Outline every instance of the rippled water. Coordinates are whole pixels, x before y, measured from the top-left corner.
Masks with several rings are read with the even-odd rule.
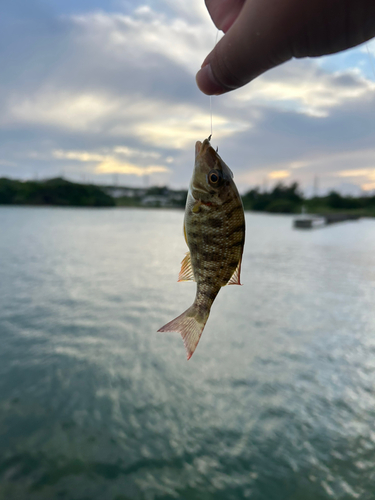
[[[176,283],[180,262],[186,250],[182,234],[183,211],[112,209],[93,210],[1,207],[0,220],[0,499],[136,500],[140,499],[225,500],[238,499],[269,500],[374,499],[375,485],[375,220],[339,224],[310,232],[292,231],[290,217],[247,214],[247,236],[242,275],[243,287],[226,287],[219,293],[199,346],[188,363],[179,334],[155,333],[159,327],[187,309],[196,293],[194,283]]]

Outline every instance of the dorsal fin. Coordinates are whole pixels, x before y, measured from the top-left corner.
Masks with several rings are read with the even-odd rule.
[[[241,258],[236,269],[227,284],[230,285],[235,285],[233,284],[240,285],[241,285],[240,280],[241,265],[242,261],[242,256]]]
[[[195,281],[193,270],[191,265],[191,261],[190,252],[187,252],[187,253],[182,261],[181,265],[181,269],[179,275],[178,282],[189,281]]]

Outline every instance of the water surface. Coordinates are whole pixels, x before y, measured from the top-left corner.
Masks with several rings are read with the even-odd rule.
[[[200,343],[189,363],[179,334],[155,332],[158,328],[184,311],[193,301],[196,284],[175,282],[186,248],[182,234],[183,211],[116,209],[80,209],[0,207],[0,499],[135,500],[171,499],[192,500],[279,500],[374,499],[375,482],[375,221],[371,219],[339,224],[310,232],[293,231],[291,217],[246,214],[247,236],[242,273],[243,287],[228,286],[219,293]]]

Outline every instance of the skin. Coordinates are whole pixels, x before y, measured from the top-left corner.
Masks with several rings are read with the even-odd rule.
[[[241,87],[266,71],[293,58],[314,57],[335,53],[359,45],[375,36],[375,0],[205,0],[207,9],[216,27],[226,34],[208,55],[196,77],[199,90],[208,95],[219,95]]]

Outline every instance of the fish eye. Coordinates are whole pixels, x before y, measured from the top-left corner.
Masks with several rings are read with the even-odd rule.
[[[220,178],[219,172],[215,170],[211,170],[208,175],[208,179],[211,185],[215,185],[214,186],[219,184]]]

